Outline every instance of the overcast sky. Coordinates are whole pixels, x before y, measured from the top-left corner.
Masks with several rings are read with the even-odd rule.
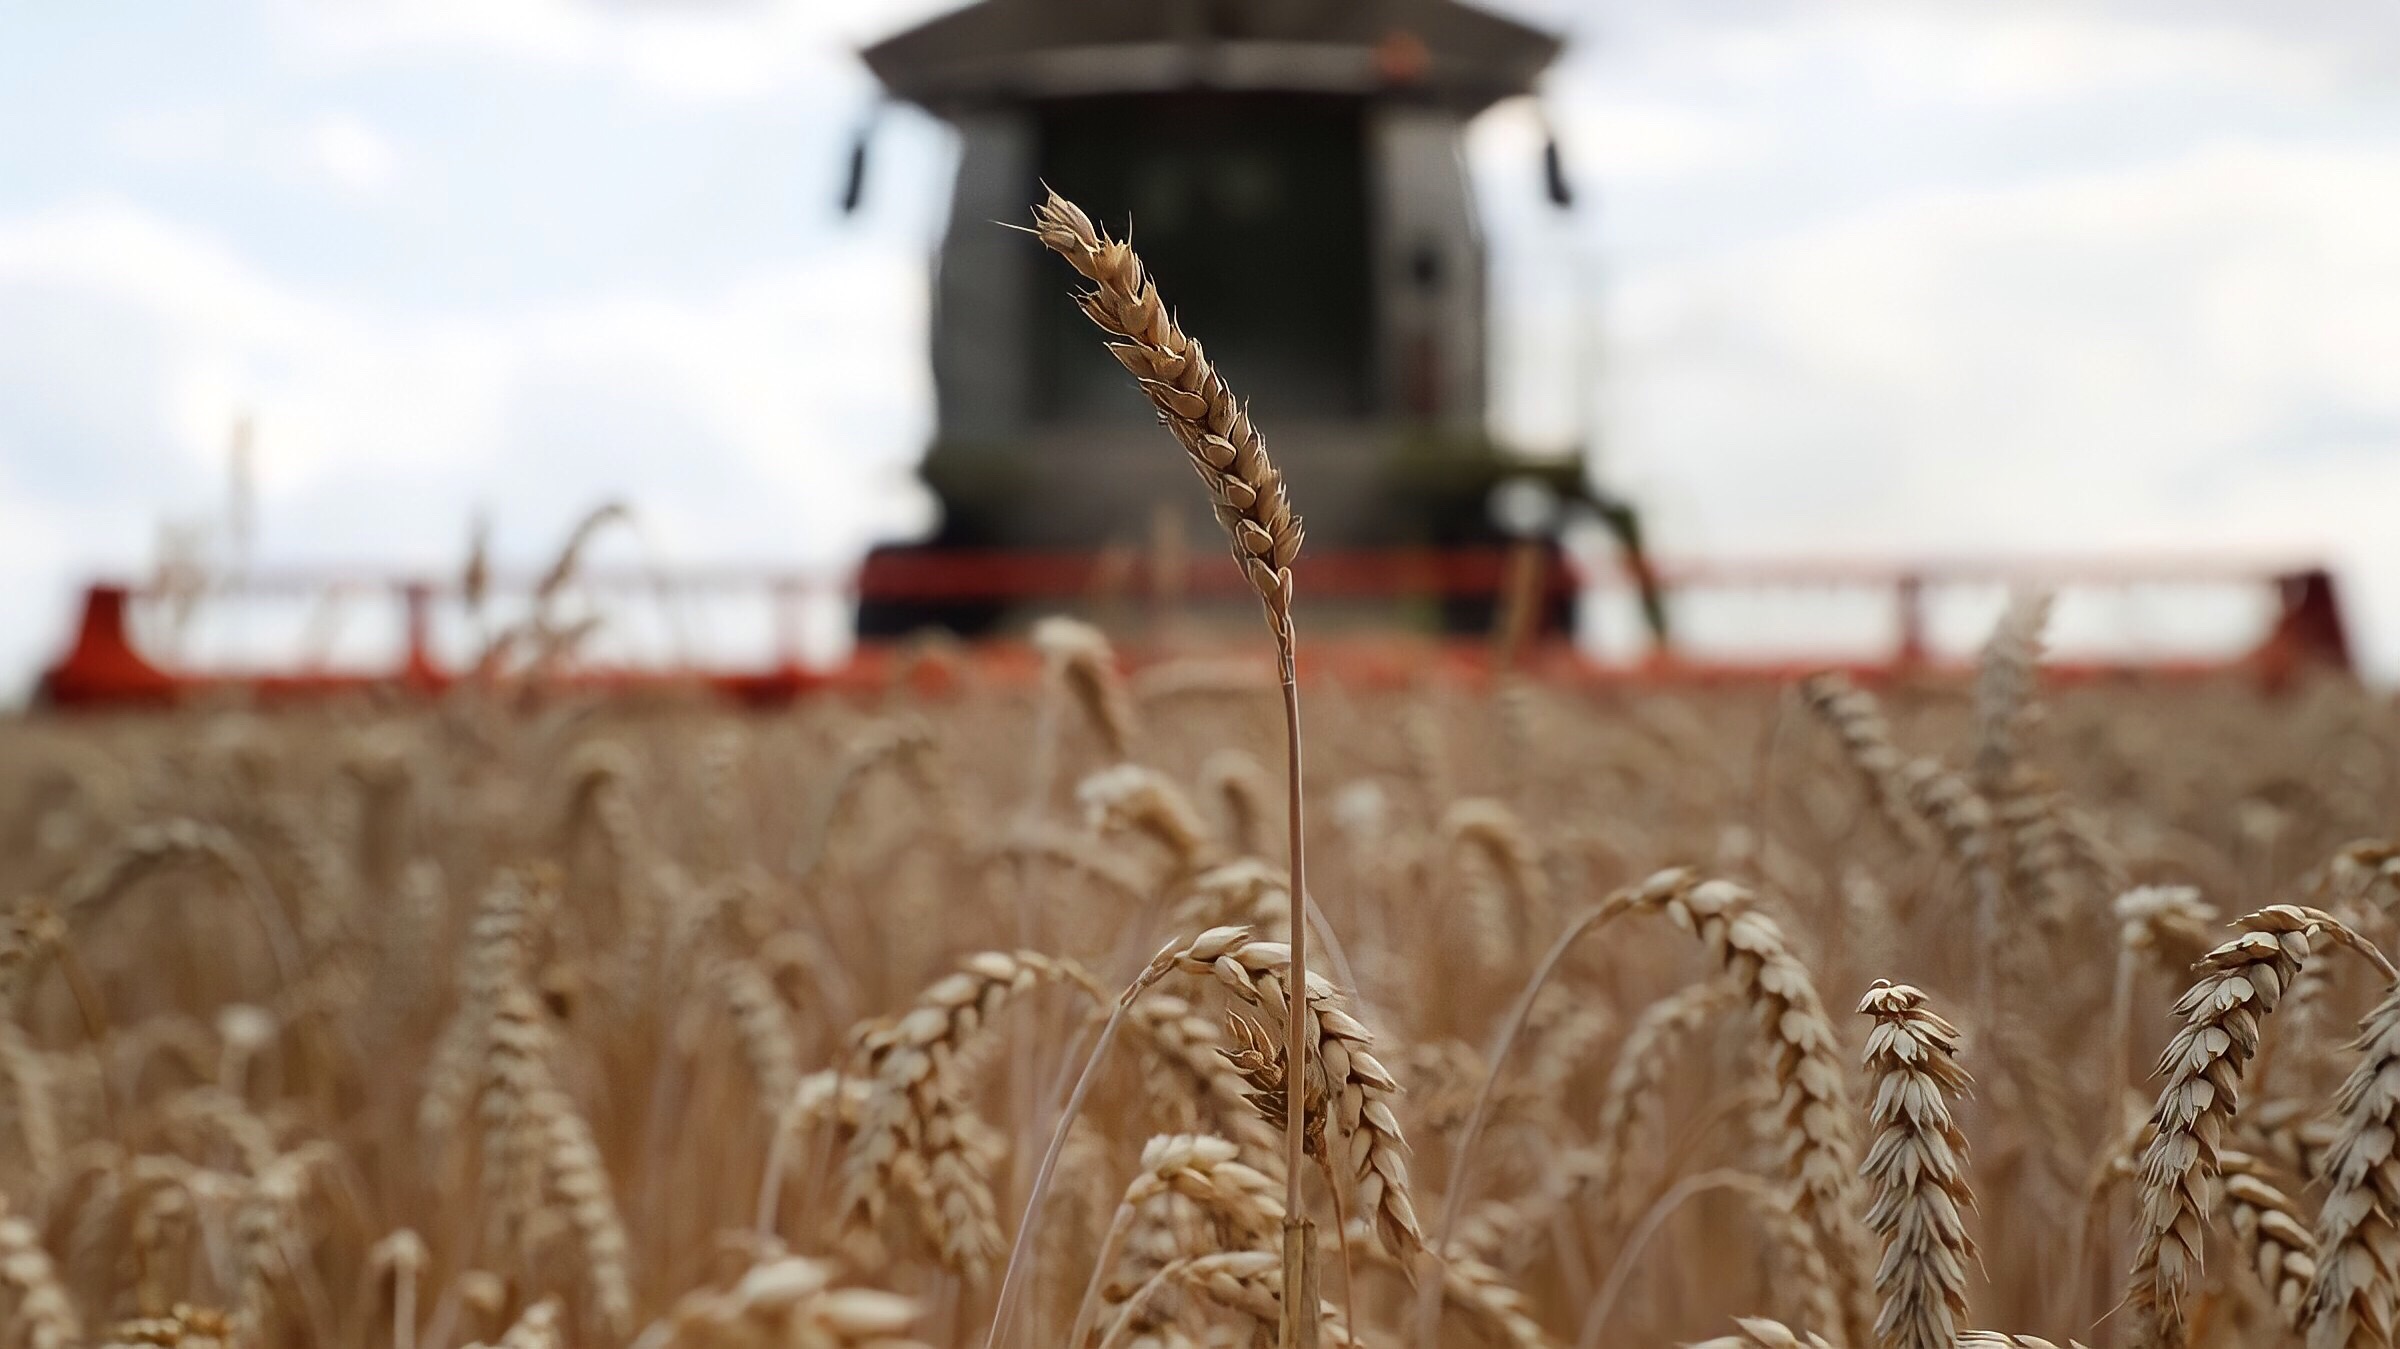
[[[56,644],[86,574],[148,567],[162,520],[203,520],[222,508],[226,436],[240,410],[256,413],[261,558],[457,565],[474,509],[490,513],[504,554],[533,558],[597,500],[633,501],[652,552],[668,560],[838,560],[918,516],[904,476],[929,427],[925,273],[953,154],[939,126],[902,111],[882,117],[866,209],[846,220],[834,208],[849,137],[875,101],[856,46],[946,6],[938,1],[267,0],[106,6],[0,1],[0,409],[0,685],[13,686]],[[1779,0],[1518,0],[1510,10],[1573,36],[1545,98],[1587,200],[1563,217],[1539,201],[1537,116],[1507,104],[1476,126],[1470,150],[1497,256],[1498,428],[1535,444],[1595,433],[1603,478],[1647,505],[1662,549],[1677,554],[2086,552],[2148,547],[2325,556],[2343,566],[2353,616],[2380,671],[2400,671],[2400,28],[2382,3],[1784,3]]]

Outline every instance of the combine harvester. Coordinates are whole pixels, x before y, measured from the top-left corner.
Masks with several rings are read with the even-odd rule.
[[[1462,152],[1467,123],[1498,100],[1526,95],[1559,51],[1552,36],[1450,0],[1361,0],[1337,6],[1230,0],[1204,6],[986,0],[892,37],[864,53],[887,92],[953,125],[962,151],[933,286],[936,432],[921,469],[943,521],[929,541],[875,553],[855,575],[758,571],[577,577],[585,610],[569,625],[540,581],[482,584],[362,570],[239,574],[197,587],[93,587],[70,651],[43,679],[46,700],[61,707],[175,702],[206,694],[286,698],[381,688],[430,692],[501,675],[583,690],[704,686],[752,702],[965,673],[1006,680],[1037,668],[1025,646],[1005,639],[1043,611],[1096,611],[1135,663],[1181,660],[1205,644],[1205,609],[1241,614],[1234,570],[1186,545],[1217,536],[1177,454],[1162,448],[1147,405],[1067,300],[1067,281],[1031,241],[990,222],[1023,219],[1046,182],[1107,221],[1137,221],[1141,252],[1219,365],[1237,372],[1309,518],[1307,674],[1367,682],[1486,678],[1499,669],[1584,681],[1782,678],[1803,667],[1913,672],[1965,654],[2013,586],[2058,590],[2061,668],[2191,674],[2240,670],[2278,681],[2303,664],[2348,665],[2333,579],[2319,566],[2213,560],[1646,563],[1632,510],[1596,489],[1580,456],[1520,453],[1487,431],[1486,259]],[[344,645],[323,637],[346,610],[371,606],[380,640]],[[1543,162],[1550,200],[1565,211],[1574,198],[1553,145]],[[862,137],[844,203],[855,206],[867,180]],[[939,629],[969,641],[932,647],[914,635]],[[1566,547],[1575,534],[1616,538],[1616,547]],[[817,638],[855,622],[855,644]]]

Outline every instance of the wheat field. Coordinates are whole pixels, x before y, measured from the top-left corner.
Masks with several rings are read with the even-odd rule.
[[[2400,721],[2389,702],[2330,678],[2270,696],[2236,678],[2044,688],[2045,595],[2013,599],[1969,679],[1671,690],[1533,684],[1311,689],[1301,736],[1301,521],[1247,408],[1176,320],[1129,246],[1053,195],[1031,231],[1091,286],[1076,297],[1190,459],[1268,626],[1274,665],[1163,657],[1128,670],[1103,632],[1065,616],[1037,623],[1038,681],[995,685],[934,644],[879,697],[741,714],[682,697],[591,703],[495,660],[436,702],[12,722],[0,758],[1,984],[0,1347],[184,1343],[283,1346],[1214,1346],[1743,1344],[1921,1349],[2021,1344],[2389,1346],[2400,1262],[2400,974],[2384,954],[2400,889]]]
[[[1271,672],[1184,659],[1125,672],[1093,629],[1047,625],[1043,681],[740,713],[680,699],[590,704],[492,687],[411,703],[12,721],[0,752],[0,940],[0,1345],[983,1345],[1014,1253],[1012,1344],[1272,1344],[1278,1315],[1288,966],[1279,703]],[[1973,680],[1680,691],[1309,687],[1310,888],[1325,918],[1310,991],[1310,1200],[1323,1248],[1326,1344],[1950,1344],[1973,1330],[2097,1343],[2388,1344],[2400,1202],[2400,997],[2388,998],[2395,850],[2400,730],[2389,702],[2332,680],[2268,698],[2242,683],[2040,687],[2037,605],[2012,610]],[[1070,1125],[1058,1119],[1108,1009],[1139,982]],[[1056,1134],[1056,1172],[1029,1227],[1028,1190]]]

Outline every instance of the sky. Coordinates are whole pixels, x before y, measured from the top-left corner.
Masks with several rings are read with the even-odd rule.
[[[256,562],[457,567],[480,513],[501,556],[538,564],[580,514],[611,498],[635,505],[639,537],[610,544],[655,562],[837,565],[925,516],[907,470],[930,432],[926,276],[956,152],[938,122],[878,103],[857,48],[948,5],[939,0],[224,0],[216,5],[0,3],[0,336],[0,688],[18,688],[63,640],[83,580],[147,572],[169,527],[203,537],[224,512],[230,427],[255,419]],[[1680,556],[1927,556],[2162,551],[2333,561],[2370,667],[2400,666],[2400,10],[2353,2],[1519,0],[1502,8],[1571,38],[1540,99],[1500,105],[1472,128],[1467,153],[1494,253],[1495,430],[1523,444],[1595,443],[1599,476],[1643,504],[1660,550]],[[1542,202],[1537,167],[1546,119],[1584,195],[1572,214]],[[875,156],[862,210],[836,209],[851,137],[873,115]]]

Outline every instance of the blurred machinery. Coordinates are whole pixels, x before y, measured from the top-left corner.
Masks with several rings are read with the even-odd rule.
[[[965,682],[1031,680],[1040,663],[1022,642],[866,642],[835,663],[809,659],[791,616],[807,601],[969,599],[1011,606],[1099,611],[1135,668],[1212,670],[1269,690],[1272,671],[1262,649],[1243,671],[1151,639],[1159,597],[1246,604],[1240,576],[1214,554],[1186,559],[1159,575],[1151,558],[1120,566],[1091,552],[907,553],[865,576],[754,572],[592,573],[574,578],[580,613],[540,622],[542,578],[262,571],[199,595],[161,584],[91,586],[68,648],[42,678],[40,699],[53,706],[103,708],[440,693],[459,687],[628,694],[698,689],[760,705],[820,692],[877,693],[903,683],[929,693]],[[1782,680],[1833,667],[1873,682],[1955,671],[1968,661],[2008,588],[2032,584],[2057,590],[2063,611],[2154,610],[2160,598],[2189,597],[2214,614],[2202,641],[2064,648],[2043,667],[2054,679],[2238,677],[2276,688],[2309,671],[2348,671],[2351,657],[2332,575],[2303,565],[2149,558],[2029,561],[1661,563],[1658,581],[1672,603],[1740,639],[1729,643],[1698,630],[1670,645],[1634,639],[1607,651],[1532,639],[1521,623],[1501,622],[1490,635],[1436,639],[1364,632],[1309,638],[1301,674],[1363,687],[1487,681],[1505,671],[1586,687]],[[1637,627],[1638,591],[1620,568],[1571,560],[1564,570],[1527,572],[1509,550],[1489,548],[1312,553],[1306,567],[1311,594],[1338,602],[1424,605],[1465,598],[1508,611],[1577,600],[1619,610],[1620,628]],[[634,627],[644,613],[693,614],[745,608],[771,636],[761,652],[739,661],[709,656],[674,638],[584,650],[591,613]],[[295,617],[267,654],[211,652],[174,634],[175,615],[273,609]],[[348,655],[303,636],[337,605],[372,642]],[[1768,632],[1779,618],[1798,638],[1778,645]]]
[[[861,633],[894,636],[930,623],[981,633],[1009,616],[1006,606],[980,596],[876,597],[878,574],[935,575],[929,553],[1152,546],[1161,532],[1214,538],[1204,501],[1143,400],[1067,296],[1073,277],[1022,235],[993,223],[1023,221],[1047,183],[1135,241],[1164,294],[1257,414],[1307,516],[1312,551],[1481,546],[1504,538],[1486,503],[1504,479],[1539,480],[1557,498],[1582,492],[1581,462],[1512,454],[1486,433],[1486,262],[1462,152],[1465,125],[1496,100],[1526,94],[1559,50],[1552,36],[1450,0],[1191,0],[1143,5],[1110,0],[985,0],[869,47],[864,58],[892,96],[922,106],[957,129],[962,151],[935,277],[932,343],[939,425],[921,471],[943,512],[933,539],[871,558]],[[1454,596],[1436,617],[1451,630],[1487,627],[1490,605]],[[1554,198],[1569,197],[1553,156]]]

